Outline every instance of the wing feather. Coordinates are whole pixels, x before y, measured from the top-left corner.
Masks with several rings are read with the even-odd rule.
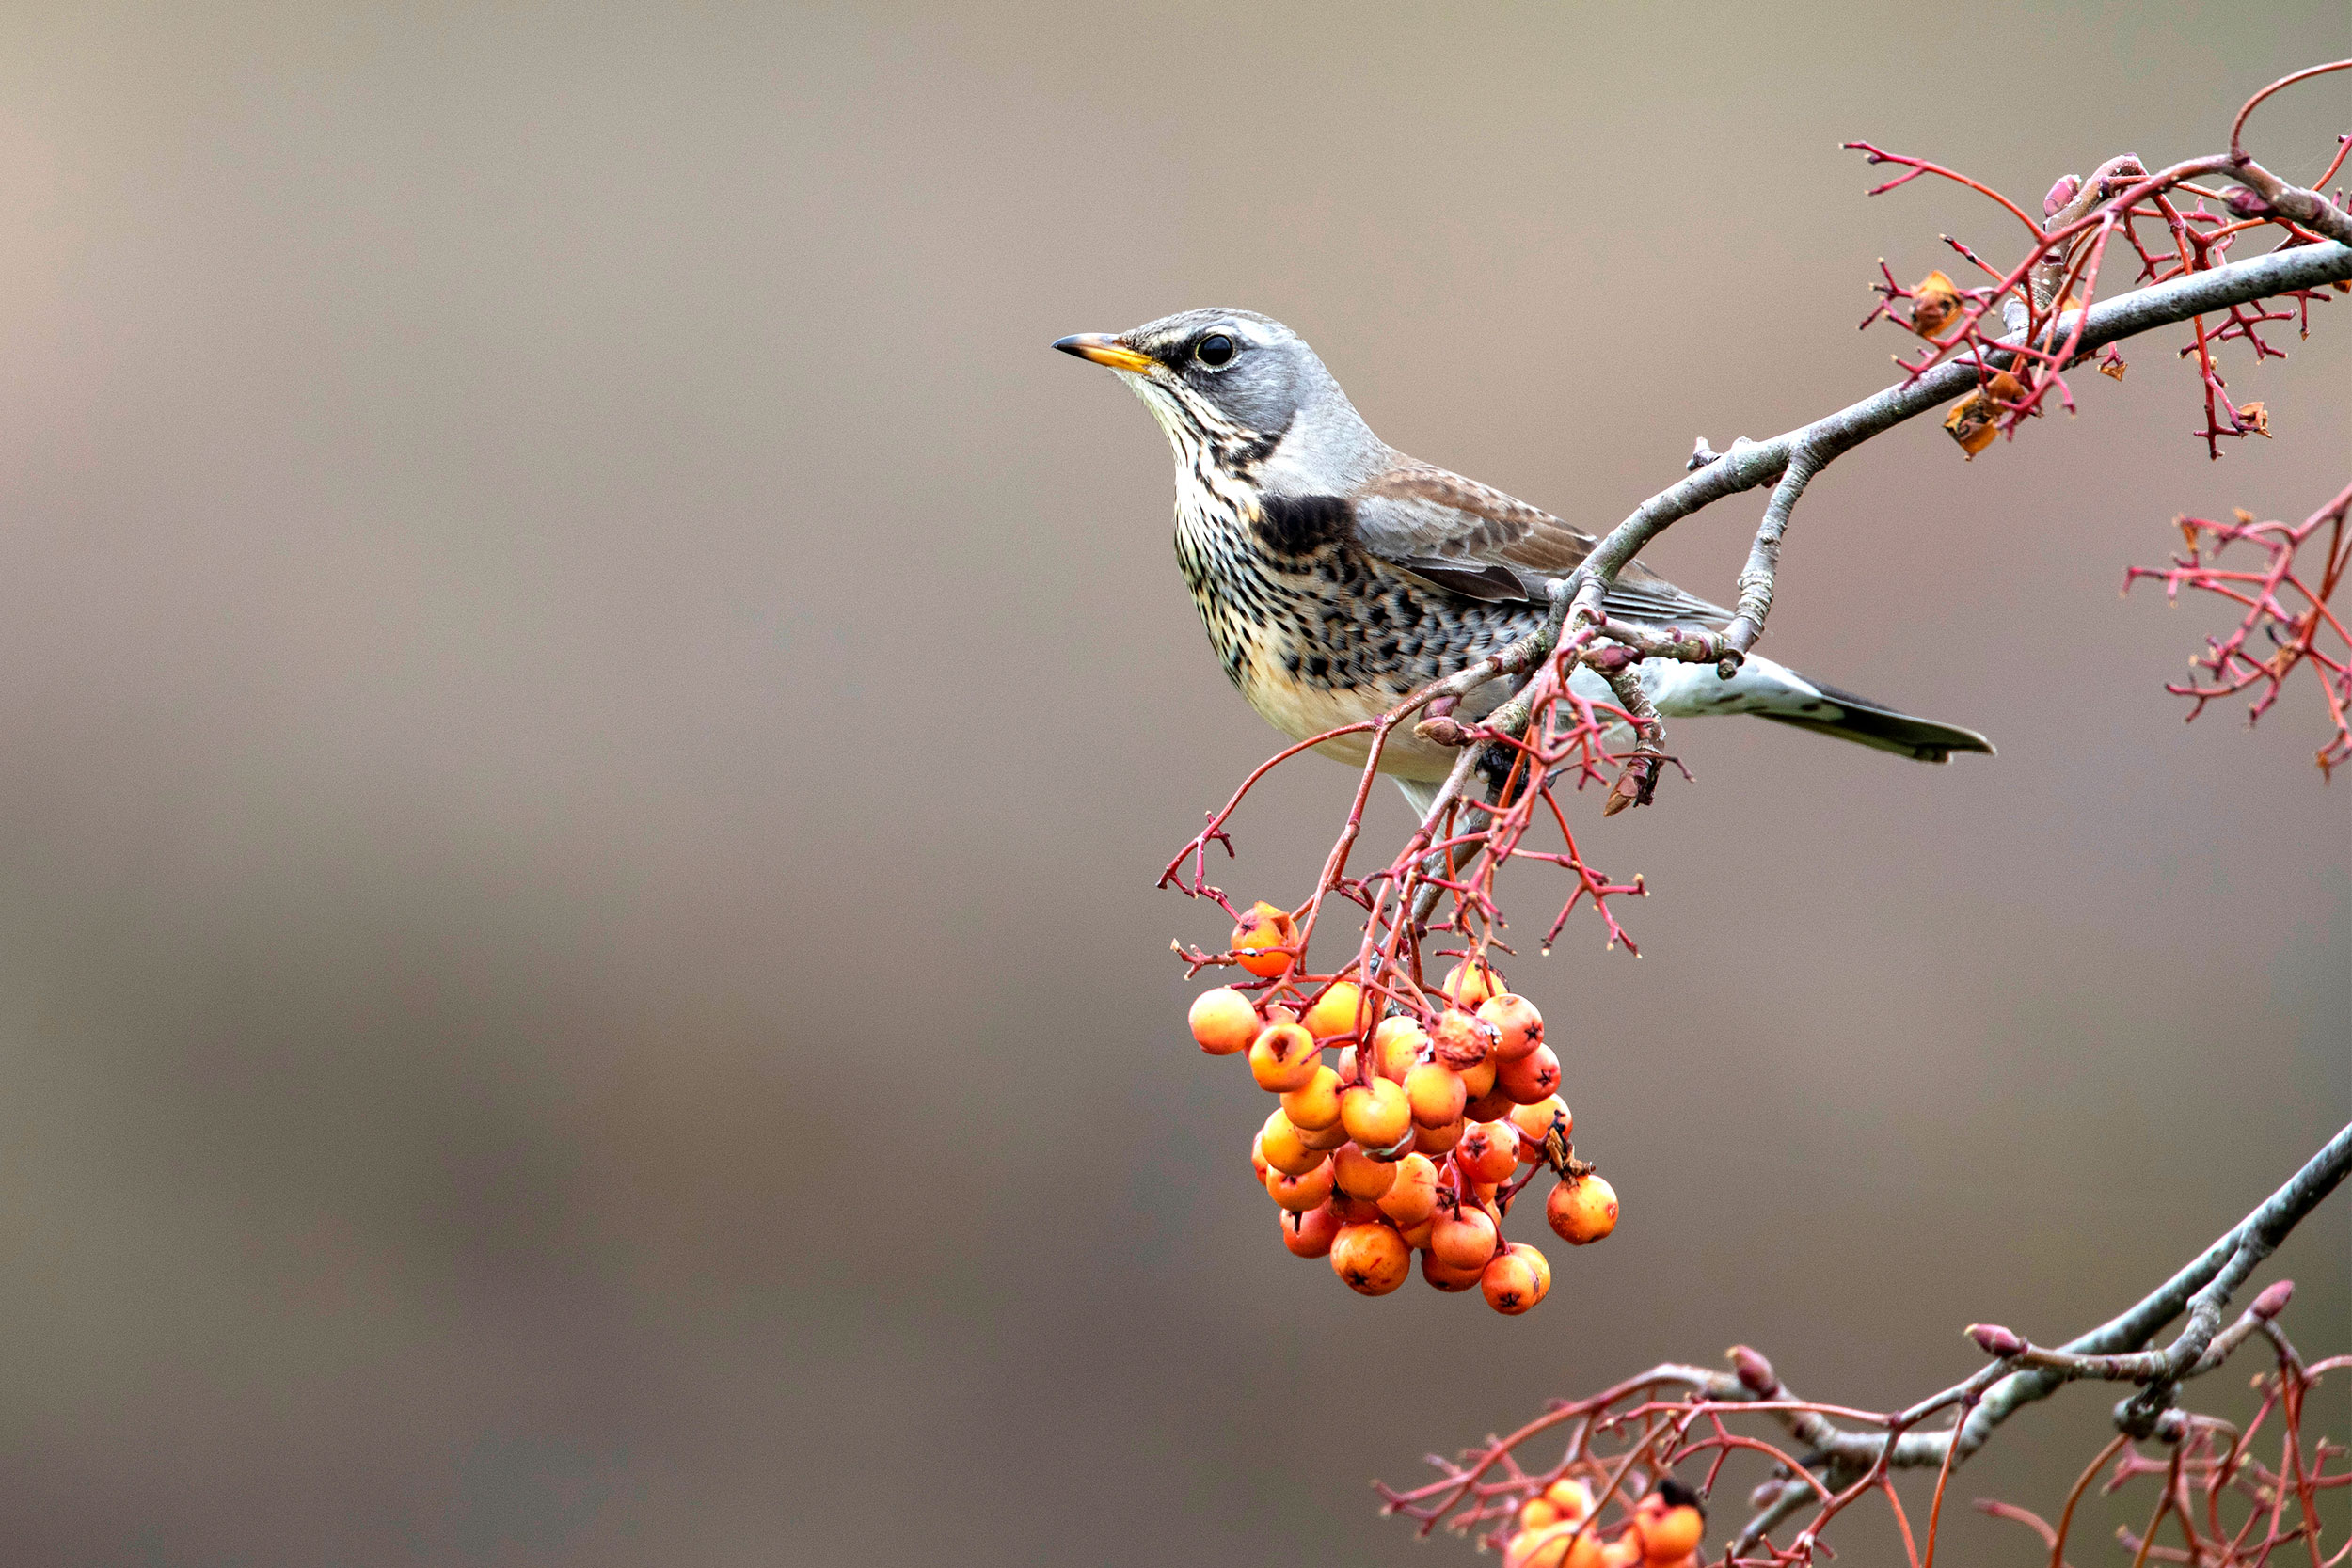
[[[1354,497],[1357,539],[1370,553],[1444,590],[1488,602],[1544,601],[1546,581],[1573,572],[1598,542],[1549,514],[1477,482],[1402,456]],[[1626,568],[1606,603],[1611,612],[1631,620],[1728,624],[1731,612],[1674,586],[1636,562]]]

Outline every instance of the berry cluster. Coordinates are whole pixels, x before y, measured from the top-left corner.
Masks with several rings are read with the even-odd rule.
[[[1563,1177],[1545,1206],[1553,1231],[1572,1244],[1588,1244],[1613,1229],[1619,1207],[1611,1185],[1572,1156],[1570,1111],[1559,1094],[1562,1074],[1537,1009],[1481,960],[1457,964],[1422,1015],[1347,978],[1330,978],[1317,990],[1295,978],[1259,1003],[1232,987],[1207,990],[1190,1007],[1192,1037],[1211,1055],[1244,1054],[1256,1083],[1281,1099],[1251,1143],[1252,1168],[1278,1206],[1283,1243],[1297,1257],[1328,1257],[1335,1274],[1360,1294],[1384,1295],[1404,1283],[1418,1249],[1422,1278],[1443,1291],[1480,1290],[1493,1309],[1512,1316],[1532,1308],[1550,1289],[1550,1264],[1535,1246],[1503,1241],[1500,1227],[1513,1199],[1546,1168]],[[1286,914],[1262,903],[1243,916],[1232,955],[1248,973],[1272,980],[1291,970],[1296,935]],[[1295,994],[1296,1006],[1270,998]]]
[[[1518,1528],[1504,1548],[1503,1568],[1698,1568],[1705,1519],[1696,1493],[1674,1479],[1664,1479],[1632,1509],[1631,1515],[1613,1541],[1604,1543],[1592,1516],[1595,1503],[1591,1490],[1580,1480],[1563,1477],[1521,1506]]]

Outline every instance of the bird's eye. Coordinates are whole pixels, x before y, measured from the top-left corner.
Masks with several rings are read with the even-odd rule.
[[[1232,359],[1236,351],[1233,340],[1225,334],[1217,333],[1204,338],[1195,347],[1195,356],[1202,364],[1213,369],[1222,367]]]

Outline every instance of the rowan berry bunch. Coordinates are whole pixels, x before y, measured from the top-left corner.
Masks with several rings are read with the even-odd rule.
[[[1573,1474],[1562,1474],[1519,1506],[1516,1530],[1509,1535],[1503,1548],[1503,1568],[1698,1568],[1706,1516],[1699,1495],[1672,1477],[1662,1478],[1630,1508],[1613,1532],[1602,1528],[1592,1484]],[[1581,1466],[1607,1492],[1612,1482],[1597,1466]]]
[[[1483,961],[1466,958],[1419,1007],[1384,1001],[1384,993],[1345,977],[1293,978],[1296,928],[1289,914],[1263,902],[1242,914],[1230,957],[1266,985],[1258,1000],[1232,986],[1209,990],[1192,1003],[1188,1022],[1195,1041],[1210,1055],[1243,1055],[1258,1086],[1280,1098],[1250,1142],[1252,1170],[1279,1209],[1282,1243],[1296,1257],[1324,1258],[1350,1289],[1374,1297],[1396,1291],[1414,1269],[1440,1291],[1478,1291],[1495,1311],[1517,1316],[1539,1303],[1551,1288],[1551,1265],[1536,1246],[1504,1240],[1501,1227],[1515,1199],[1547,1171],[1558,1177],[1545,1206],[1553,1233],[1575,1246],[1600,1240],[1615,1227],[1619,1204],[1610,1184],[1572,1152],[1573,1116],[1560,1093],[1561,1069],[1537,1009]]]

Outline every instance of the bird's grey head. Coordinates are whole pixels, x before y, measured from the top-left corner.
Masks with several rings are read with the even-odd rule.
[[[1113,336],[1088,334],[1060,339],[1054,347],[1112,369],[1136,391],[1170,438],[1180,467],[1205,454],[1227,469],[1250,468],[1263,487],[1276,493],[1337,493],[1366,481],[1385,466],[1387,453],[1311,347],[1284,325],[1254,312],[1229,309],[1193,310],[1172,315]]]

